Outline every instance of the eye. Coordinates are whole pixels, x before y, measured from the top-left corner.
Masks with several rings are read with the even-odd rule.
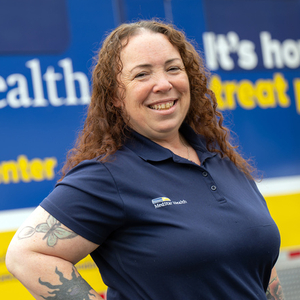
[[[168,71],[173,72],[175,72],[180,70],[182,69],[178,66],[171,66],[173,67],[169,67],[168,70]]]
[[[145,77],[147,74],[146,72],[142,72],[138,73],[138,74],[134,76],[134,78],[138,78],[137,79]]]

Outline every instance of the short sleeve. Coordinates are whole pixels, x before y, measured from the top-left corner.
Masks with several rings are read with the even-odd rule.
[[[58,183],[53,191],[41,202],[40,206],[42,207],[59,221],[66,226],[81,236],[99,245],[105,240],[110,233],[122,225],[124,218],[124,211],[123,204],[113,177],[107,169],[102,163],[95,160],[85,161],[74,168],[66,175],[62,181]]]

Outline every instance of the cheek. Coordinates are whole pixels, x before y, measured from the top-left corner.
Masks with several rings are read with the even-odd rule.
[[[134,85],[134,88],[128,89],[126,96],[127,101],[131,103],[129,104],[132,106],[141,106],[151,92],[151,88],[149,85],[142,83]]]
[[[190,86],[189,81],[187,76],[183,76],[179,79],[178,79],[177,83],[177,87],[178,91],[182,92],[183,93],[189,93],[190,91]]]

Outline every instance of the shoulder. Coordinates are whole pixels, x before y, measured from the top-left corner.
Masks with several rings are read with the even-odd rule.
[[[101,190],[109,191],[115,193],[119,190],[116,183],[120,181],[120,177],[127,181],[123,178],[129,176],[128,171],[136,168],[140,163],[140,158],[132,151],[125,147],[121,147],[117,152],[110,156],[108,160],[102,161],[100,156],[93,159],[83,161],[69,171],[63,179],[55,185],[57,187],[66,186],[75,188],[79,190],[89,192],[94,191],[94,193],[99,192],[99,186],[101,186]]]
[[[97,197],[101,196],[103,192],[111,194],[118,194],[118,190],[116,186],[115,180],[111,172],[107,167],[108,163],[104,163],[99,160],[99,157],[94,159],[88,160],[83,161],[69,171],[66,175],[61,181],[56,184],[55,190],[59,189],[60,190],[64,189],[64,190],[72,188],[74,190],[93,195]]]
[[[89,181],[93,179],[93,178],[97,178],[107,174],[107,171],[103,163],[100,162],[98,158],[94,158],[96,159],[86,160],[81,162],[70,170],[66,175],[60,183],[59,181],[57,185],[59,185],[63,183],[69,183],[70,181],[74,182],[81,181]]]

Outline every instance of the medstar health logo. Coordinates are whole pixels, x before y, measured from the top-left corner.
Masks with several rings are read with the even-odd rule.
[[[174,204],[185,204],[188,202],[185,200],[175,201],[171,201],[169,198],[165,197],[157,197],[159,198],[152,199],[152,203],[156,209],[157,208],[158,208]]]

